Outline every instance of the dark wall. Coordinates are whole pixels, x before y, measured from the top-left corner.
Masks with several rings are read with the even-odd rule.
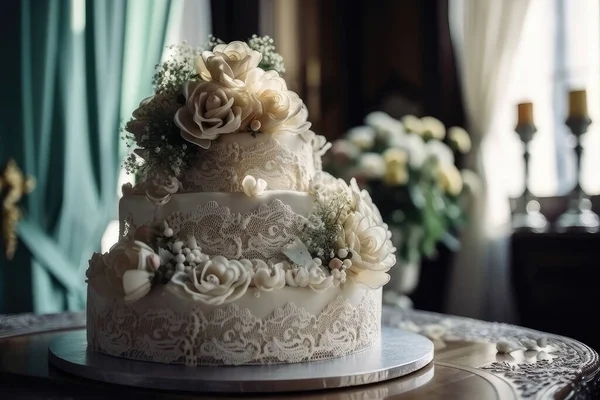
[[[375,109],[384,110],[397,117],[410,113],[417,115],[433,115],[450,125],[464,125],[463,111],[461,106],[460,93],[450,39],[447,14],[447,0],[357,0],[351,7],[344,0],[336,0],[317,2],[309,0],[302,3],[301,20],[312,22],[304,25],[302,36],[307,38],[304,45],[308,53],[318,53],[321,63],[320,100],[318,104],[308,104],[309,110],[319,106],[319,120],[313,121],[317,130],[331,139],[337,137],[350,127],[360,124],[367,113]]]

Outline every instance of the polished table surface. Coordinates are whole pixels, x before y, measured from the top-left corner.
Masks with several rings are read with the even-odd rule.
[[[435,360],[424,368],[410,375],[381,383],[341,389],[299,393],[273,394],[266,397],[276,399],[514,399],[522,398],[541,399],[567,398],[571,399],[600,398],[600,361],[596,352],[584,344],[569,338],[510,325],[414,310],[405,310],[384,306],[383,324],[399,327],[428,336],[435,344]],[[117,398],[172,399],[215,398],[196,394],[159,392],[101,383],[72,377],[57,370],[48,363],[48,345],[55,338],[67,331],[85,329],[85,316],[81,312],[44,315],[23,314],[13,315],[0,315],[0,399],[36,399]],[[519,349],[506,353],[496,351],[506,346]],[[244,395],[244,398],[266,398],[262,396]],[[218,399],[228,399],[237,397],[219,395]],[[543,347],[535,346],[538,339]]]

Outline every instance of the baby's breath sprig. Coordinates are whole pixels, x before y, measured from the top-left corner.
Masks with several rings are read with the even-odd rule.
[[[202,47],[202,51],[209,50],[213,50],[215,46],[219,45],[220,44],[224,44],[224,41],[218,38],[211,34],[210,34],[208,38],[208,40]]]
[[[196,74],[194,63],[195,58],[200,54],[200,50],[192,47],[185,42],[179,45],[172,45],[167,47],[170,53],[169,58],[157,65],[152,81],[155,93],[151,100],[138,108],[135,112],[135,116],[125,128],[124,137],[128,147],[134,149],[123,162],[123,166],[128,173],[140,175],[142,179],[163,174],[178,177],[185,171],[195,154],[195,146],[191,145],[180,136],[180,129],[174,124],[174,118],[176,111],[186,103],[183,97],[183,85],[188,81],[193,79]]]
[[[267,35],[260,37],[254,34],[248,41],[248,46],[252,49],[261,53],[262,55],[262,59],[259,67],[265,70],[274,70],[282,76],[285,72],[283,57],[278,53],[277,53],[274,45],[274,41],[271,37]]]
[[[342,222],[342,218],[349,206],[348,199],[345,193],[340,193],[333,196],[331,200],[326,203],[317,199],[317,203],[315,211],[310,214],[308,218],[308,222],[303,232],[302,241],[307,247],[312,256],[319,258],[323,261],[323,265],[329,265],[329,263],[335,256],[334,246],[339,234]]]
[[[193,78],[196,74],[194,63],[195,58],[200,54],[200,50],[192,47],[185,42],[179,45],[171,45],[166,48],[171,52],[170,57],[156,66],[156,70],[152,81],[156,93],[165,93],[180,92],[182,87],[185,82]]]
[[[186,170],[195,153],[195,146],[191,145],[181,137],[180,130],[175,124],[173,118],[174,114],[181,106],[177,99],[167,94],[157,94],[149,103],[140,109],[136,119],[144,124],[144,131],[139,133],[126,132],[125,138],[128,142],[128,147],[135,147],[134,151],[124,160],[124,167],[127,172],[137,174],[145,178],[160,174],[178,177]]]

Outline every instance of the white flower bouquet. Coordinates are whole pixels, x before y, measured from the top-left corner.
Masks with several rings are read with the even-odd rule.
[[[471,171],[459,171],[455,164],[455,153],[468,153],[471,146],[469,135],[463,128],[453,127],[447,130],[443,123],[436,118],[408,115],[399,120],[383,112],[378,111],[370,113],[365,119],[364,125],[351,128],[341,139],[335,140],[324,162],[324,168],[329,172],[347,181],[354,177],[362,188],[366,189],[381,212],[384,221],[389,225],[399,260],[407,264],[419,263],[422,257],[434,257],[439,242],[443,242],[452,250],[457,250],[459,243],[457,237],[458,229],[466,223],[465,205],[467,189],[463,177]]]

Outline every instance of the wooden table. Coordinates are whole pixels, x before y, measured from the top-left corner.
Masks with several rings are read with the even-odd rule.
[[[408,376],[382,383],[345,389],[283,395],[275,394],[269,398],[329,400],[335,399],[464,399],[567,398],[571,399],[600,398],[600,362],[597,353],[589,347],[573,339],[505,324],[493,323],[421,311],[407,310],[384,306],[383,322],[387,324],[419,332],[433,339],[435,346],[435,359],[430,365]],[[83,380],[63,374],[48,364],[48,345],[52,339],[66,331],[84,329],[85,315],[78,312],[39,316],[28,314],[0,316],[0,399],[39,399],[110,398],[177,399],[208,398],[180,393],[169,393],[144,390]],[[499,341],[520,343],[545,337],[549,345],[542,350],[516,351],[506,354],[497,353],[496,346]],[[235,397],[219,396],[221,400]]]

